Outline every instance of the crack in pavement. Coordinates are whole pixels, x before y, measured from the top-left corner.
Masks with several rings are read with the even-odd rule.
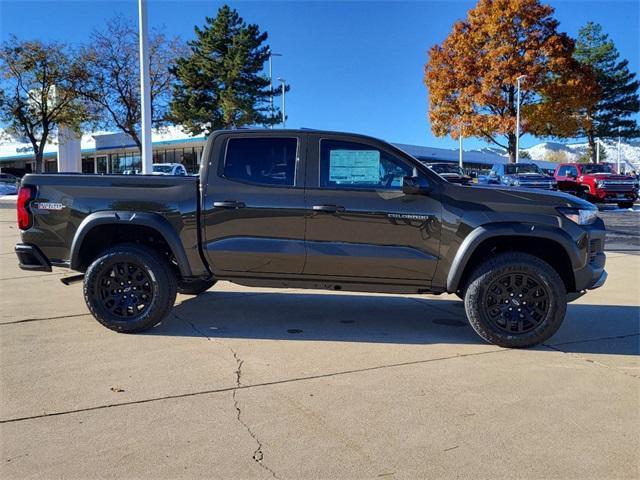
[[[242,370],[242,366],[244,362],[238,355],[234,349],[227,345],[222,345],[231,352],[236,362],[237,368],[235,372],[236,377],[235,386],[232,391],[232,398],[234,403],[234,407],[236,411],[236,419],[245,429],[256,443],[257,447],[254,452],[252,458],[258,465],[270,473],[273,478],[279,479],[274,470],[264,463],[264,458],[263,445],[251,428],[242,418],[242,413],[237,396],[238,390],[243,387],[241,382]],[[214,342],[215,340],[203,332],[191,321],[183,318],[174,313],[176,318],[189,324],[193,330],[208,341]]]
[[[625,375],[636,379],[640,379],[640,375],[628,372],[617,367],[608,365],[599,361],[588,358],[578,353],[566,351],[556,347],[564,345],[569,345],[603,340],[618,339],[637,336],[640,334],[629,334],[620,336],[597,338],[599,339],[591,339],[582,341],[568,342],[552,345],[546,343],[542,343],[541,346],[545,347],[551,350],[568,355],[572,356],[580,360],[602,367],[606,368],[617,373]]]
[[[505,352],[511,352],[512,350],[497,347],[496,349],[487,351],[464,354],[459,354],[442,357],[374,366],[302,377],[297,377],[286,379],[260,383],[229,387],[177,394],[132,401],[115,403],[64,411],[47,413],[36,415],[0,420],[0,424],[51,417],[118,407],[149,403],[166,400],[194,397],[226,392],[233,392],[234,389],[240,390],[281,385],[303,381],[307,381],[373,371],[389,368],[393,368],[431,363],[440,361],[470,357]]]
[[[12,321],[4,322],[0,322],[0,326],[4,325],[8,325],[24,323],[40,321],[55,320],[65,318],[70,318],[86,316],[91,314],[87,312],[88,313],[76,314],[69,314],[58,316],[39,318],[31,318]]]

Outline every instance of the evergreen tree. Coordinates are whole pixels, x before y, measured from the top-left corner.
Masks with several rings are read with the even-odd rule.
[[[186,128],[191,134],[210,133],[216,129],[235,128],[250,125],[272,125],[279,122],[279,112],[270,110],[269,101],[271,95],[276,95],[280,92],[270,90],[270,79],[262,74],[265,61],[269,58],[269,46],[264,43],[268,36],[266,32],[261,33],[258,26],[254,24],[247,25],[235,10],[226,5],[219,9],[216,18],[207,17],[204,28],[195,27],[196,39],[187,43],[191,51],[187,56],[178,59],[171,71],[178,78],[173,91],[173,99],[170,104],[170,119]]]
[[[601,25],[590,22],[581,28],[579,32],[574,55],[579,62],[593,69],[600,89],[600,101],[588,111],[589,125],[584,130],[584,134],[587,138],[590,146],[591,160],[595,163],[596,149],[595,143],[597,138],[635,138],[640,136],[640,130],[636,121],[632,116],[640,111],[640,103],[638,95],[639,81],[635,80],[636,74],[629,71],[627,59],[619,60],[620,55],[614,43],[602,29]]]

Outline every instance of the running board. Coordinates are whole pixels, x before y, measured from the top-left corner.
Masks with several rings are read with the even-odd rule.
[[[60,279],[60,280],[63,284],[68,286],[69,285],[83,281],[84,277],[84,274],[78,274],[80,275],[76,275]]]

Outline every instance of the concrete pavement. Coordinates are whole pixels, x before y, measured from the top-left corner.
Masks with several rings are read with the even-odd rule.
[[[17,236],[12,210],[0,210],[0,478],[385,478],[640,478],[640,382],[639,339],[640,257],[613,252],[608,259],[608,284],[570,305],[563,328],[545,345],[531,350],[506,350],[483,343],[467,324],[461,302],[451,296],[397,296],[290,290],[252,289],[222,283],[199,297],[179,296],[172,317],[145,335],[119,335],[102,327],[86,313],[79,283],[66,288],[58,280],[64,272],[46,275],[18,270],[12,252]]]

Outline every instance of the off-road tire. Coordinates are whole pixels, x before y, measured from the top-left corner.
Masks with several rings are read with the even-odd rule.
[[[549,264],[534,256],[524,253],[515,252],[500,254],[480,264],[471,274],[467,283],[465,295],[465,308],[469,322],[478,335],[488,342],[502,347],[513,348],[522,348],[537,345],[549,339],[560,327],[566,313],[567,297],[565,285],[559,275]],[[527,318],[522,323],[522,332],[512,331],[520,328],[520,318]],[[529,309],[518,314],[518,308],[525,308]],[[511,286],[507,288],[507,277]],[[527,287],[522,286],[523,278]],[[525,329],[524,325],[529,325],[529,329]],[[518,277],[521,283],[518,287]],[[543,311],[542,305],[547,306]],[[530,298],[527,305],[526,298]]]
[[[178,281],[177,288],[178,293],[188,295],[198,295],[206,291],[214,285],[218,280],[197,280],[195,281],[186,282],[182,281]]]
[[[622,209],[626,209],[633,208],[634,202],[620,202],[616,205],[618,205],[618,207]]]
[[[174,304],[177,291],[176,278],[167,260],[154,251],[135,244],[120,244],[106,250],[90,265],[85,274],[83,291],[86,304],[93,316],[104,326],[115,331],[125,333],[134,333],[146,330],[158,324],[168,315]],[[133,279],[130,272],[135,272]],[[133,285],[127,287],[127,283]]]

